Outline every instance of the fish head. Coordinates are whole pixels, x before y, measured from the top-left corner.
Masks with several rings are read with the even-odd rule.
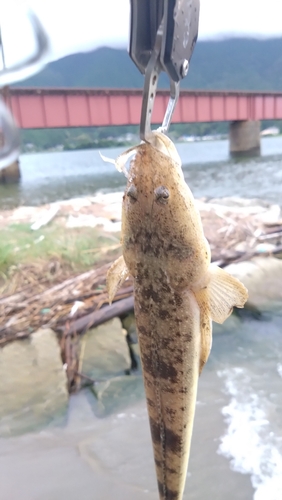
[[[175,146],[169,138],[160,132],[154,132],[150,143],[144,143],[136,148],[136,154],[130,165],[128,181],[123,200],[123,221],[122,225],[123,251],[126,263],[132,275],[136,260],[149,259],[159,265],[165,265],[168,272],[171,276],[177,276],[177,283],[182,280],[183,264],[190,273],[189,277],[193,279],[195,265],[202,265],[202,262],[209,264],[210,258],[209,250],[204,237],[199,213],[195,206],[194,198],[185,181],[181,166],[181,161]]]

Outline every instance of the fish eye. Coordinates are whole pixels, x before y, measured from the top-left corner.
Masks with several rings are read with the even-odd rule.
[[[162,186],[157,187],[154,192],[155,196],[157,202],[164,204],[166,204],[168,200],[170,195],[169,191],[166,187]]]
[[[130,198],[130,201],[134,203],[135,202],[137,201],[137,189],[135,185],[134,184],[130,184],[132,185],[128,188],[126,195]]]

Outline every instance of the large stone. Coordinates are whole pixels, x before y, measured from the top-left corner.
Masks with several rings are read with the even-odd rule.
[[[229,265],[224,269],[228,272],[239,279],[247,287],[249,294],[247,305],[249,304],[256,307],[262,311],[271,311],[282,307],[282,260],[271,257],[255,257],[252,260]]]
[[[144,398],[144,389],[143,380],[141,375],[134,376],[136,375],[125,376],[125,375],[110,379],[110,380],[96,384],[92,389],[98,401],[94,411],[95,411],[96,415],[100,417],[115,413],[135,403],[139,400]]]
[[[67,384],[66,375],[62,365],[60,350],[55,333],[50,329],[40,329],[25,340],[13,342],[0,349],[0,437],[33,430],[52,421],[58,422],[66,412],[68,401]]]
[[[21,175],[20,171],[19,162],[20,161],[16,160],[10,165],[0,170],[0,183],[7,184],[13,183],[17,183],[20,181]]]
[[[128,347],[125,335],[121,322],[118,318],[114,319],[88,331],[84,336],[82,340],[79,369],[82,373],[95,380],[99,380],[124,374],[131,366],[131,361]]]

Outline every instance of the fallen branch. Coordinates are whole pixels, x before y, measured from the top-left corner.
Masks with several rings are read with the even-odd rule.
[[[134,308],[134,300],[133,296],[131,296],[126,298],[113,303],[113,304],[105,306],[98,310],[92,313],[78,319],[69,324],[68,329],[68,335],[75,333],[82,333],[86,332],[90,328],[95,327],[118,316],[131,312]],[[62,331],[64,330],[61,326],[57,330]]]

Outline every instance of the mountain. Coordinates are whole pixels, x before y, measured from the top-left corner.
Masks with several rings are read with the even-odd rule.
[[[282,90],[282,38],[268,39],[235,38],[215,41],[201,41],[197,42],[187,78],[182,82],[182,88],[203,89],[270,90]],[[74,54],[52,62],[40,73],[20,83],[20,86],[55,87],[94,87],[141,88],[143,84],[143,78],[131,60],[126,50],[121,50],[104,47],[91,52]],[[161,75],[159,87],[167,87],[166,77]]]

